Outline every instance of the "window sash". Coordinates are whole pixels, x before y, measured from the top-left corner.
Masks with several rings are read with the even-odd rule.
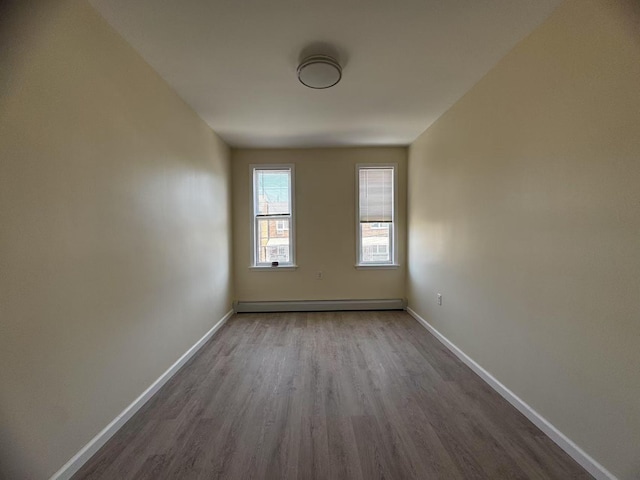
[[[373,260],[365,260],[365,249],[368,247],[363,240],[362,231],[362,226],[369,222],[358,222],[358,265],[377,265],[394,264],[394,259],[395,251],[394,247],[395,231],[393,223],[386,223],[388,230],[388,250],[387,248],[388,260],[382,260],[377,259]],[[379,247],[382,245],[378,245],[375,253],[380,254]]]
[[[389,223],[393,222],[394,202],[394,169],[386,166],[380,167],[361,167],[358,172],[359,217],[360,222],[379,223]]]
[[[287,238],[289,242],[288,245],[280,245],[277,247],[283,247],[289,249],[289,261],[279,261],[279,265],[288,265],[293,264],[293,237],[291,234],[291,215],[280,215],[273,217],[260,217],[256,216],[254,219],[254,239],[253,246],[254,266],[270,266],[272,261],[260,261],[260,249],[266,247],[268,248],[272,246],[261,245],[260,238],[260,227],[259,223],[262,221],[267,222],[267,229],[269,229],[269,222],[273,221],[277,221],[277,219],[288,220],[289,225],[289,229],[285,229],[280,232],[277,230],[277,226],[273,226],[277,233],[290,232]],[[282,237],[272,237],[275,238],[284,238]]]
[[[254,216],[271,217],[281,215],[291,215],[292,207],[292,169],[288,167],[255,167],[253,170],[253,202]],[[273,202],[272,208],[274,210],[270,212],[267,211],[261,213],[260,209],[261,205],[268,208],[269,203],[266,199],[261,202],[261,198],[260,190],[264,191],[261,195],[266,196],[268,191],[274,192],[278,190],[282,191],[283,187],[274,185],[267,189],[264,184],[260,185],[260,178],[264,179],[270,173],[274,173],[287,174],[287,187],[286,204],[284,205],[285,201],[277,202]]]

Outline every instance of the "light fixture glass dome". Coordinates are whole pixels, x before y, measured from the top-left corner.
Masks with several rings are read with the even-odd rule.
[[[304,59],[298,67],[297,72],[299,81],[304,85],[310,88],[317,89],[324,89],[329,88],[335,85],[340,81],[342,74],[342,70],[339,64],[334,58],[324,55],[313,55]]]

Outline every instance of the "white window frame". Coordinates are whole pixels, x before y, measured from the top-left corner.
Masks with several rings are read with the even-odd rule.
[[[398,267],[397,237],[398,233],[397,222],[398,214],[397,210],[398,202],[398,163],[358,163],[355,169],[355,202],[356,220],[355,224],[356,230],[356,268],[365,268],[370,267],[375,268],[386,267],[393,268]],[[389,244],[389,261],[362,262],[362,245],[360,215],[360,195],[359,174],[361,169],[376,169],[374,168],[387,169],[391,168],[393,171],[393,179],[392,186],[393,190],[392,199],[392,216],[393,220],[390,225]]]
[[[294,164],[254,164],[250,166],[251,188],[250,219],[251,257],[251,263],[250,268],[266,269],[281,268],[296,268],[295,257],[295,170]],[[289,195],[290,215],[276,215],[267,217],[271,220],[280,220],[285,219],[289,220],[289,262],[279,262],[278,267],[272,267],[271,262],[257,262],[257,241],[258,223],[259,219],[265,219],[265,217],[256,215],[256,170],[283,170],[285,169],[290,170],[290,186]]]

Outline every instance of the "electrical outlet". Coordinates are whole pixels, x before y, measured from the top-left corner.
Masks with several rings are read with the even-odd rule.
[[[442,304],[442,296],[439,292],[437,295],[437,304],[441,306]]]
[[[323,278],[323,272],[321,271],[317,271],[315,276],[316,280],[322,280]]]

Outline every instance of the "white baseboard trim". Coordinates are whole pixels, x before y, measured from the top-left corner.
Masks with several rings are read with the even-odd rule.
[[[618,480],[615,476],[583,450],[541,415],[466,354],[412,309],[407,306],[406,311],[441,342],[447,348],[497,392],[531,421],[535,425],[570,456],[598,480]]]
[[[364,310],[402,310],[406,307],[406,303],[404,299],[373,299],[371,300],[314,300],[292,301],[243,301],[237,302],[234,306],[236,312],[241,313],[276,312],[296,312],[319,311],[341,311]]]
[[[130,419],[185,363],[219,330],[234,313],[234,310],[230,310],[201,338],[190,348],[137,398],[128,406],[112,421],[51,477],[50,480],[68,480]]]

